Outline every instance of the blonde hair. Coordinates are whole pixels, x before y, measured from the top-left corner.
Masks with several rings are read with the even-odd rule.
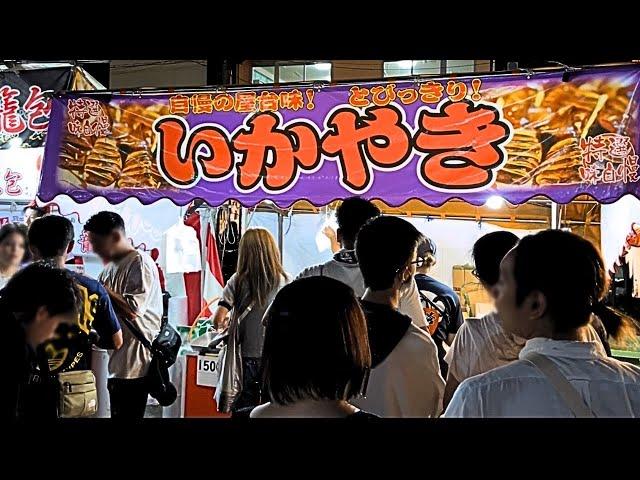
[[[266,228],[250,228],[245,232],[240,241],[237,267],[238,283],[248,294],[250,301],[255,301],[258,306],[264,307],[268,300],[269,295],[287,276],[280,260],[280,253],[275,240],[271,233]]]
[[[431,269],[436,263],[436,259],[433,253],[428,253],[424,258],[424,265],[427,269]]]

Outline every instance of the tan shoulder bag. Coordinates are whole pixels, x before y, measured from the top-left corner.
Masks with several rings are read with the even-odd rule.
[[[72,418],[94,416],[97,412],[98,402],[95,376],[91,370],[77,370],[79,371],[62,372],[57,375],[57,379],[59,390],[58,416],[62,418]]]

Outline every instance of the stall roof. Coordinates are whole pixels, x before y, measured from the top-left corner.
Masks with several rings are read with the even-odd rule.
[[[536,198],[522,205],[512,205],[507,202],[500,206],[492,208],[488,206],[474,206],[460,200],[451,200],[439,207],[432,207],[416,200],[410,200],[399,207],[391,207],[378,200],[373,201],[383,213],[388,214],[425,217],[435,219],[459,219],[491,222],[509,228],[530,228],[530,224],[536,224],[542,226],[550,226],[551,202],[545,198]],[[599,225],[599,203],[587,196],[577,197],[574,202],[568,204],[562,220],[567,225]],[[264,202],[257,207],[258,210],[273,210],[287,215],[291,213],[319,213],[337,208],[339,202],[334,202],[324,207],[316,207],[304,200],[294,203],[289,209],[279,209],[272,203]]]
[[[75,65],[73,63],[65,62],[48,62],[44,63],[40,62],[25,62],[13,63],[15,62],[4,63],[0,62],[0,71],[5,70],[41,70],[55,68],[69,67],[73,67]]]
[[[143,90],[95,93],[67,92],[54,97],[40,196],[44,201],[65,193],[81,203],[99,195],[116,204],[133,195],[146,204],[166,197],[181,206],[199,198],[214,206],[233,199],[250,208],[266,199],[285,209],[302,199],[317,207],[354,195],[380,201],[397,210],[410,203],[410,209],[434,214],[449,201],[461,200],[481,211],[489,198],[498,196],[518,206],[540,196],[565,204],[586,193],[602,203],[609,203],[628,193],[637,195],[640,187],[638,156],[639,140],[640,65],[629,64],[502,74],[437,77],[321,85],[314,84]]]

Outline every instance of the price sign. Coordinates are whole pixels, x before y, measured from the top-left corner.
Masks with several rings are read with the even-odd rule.
[[[208,354],[198,356],[198,363],[196,383],[199,386],[215,387],[217,384],[220,372],[219,355],[215,354],[215,355]]]

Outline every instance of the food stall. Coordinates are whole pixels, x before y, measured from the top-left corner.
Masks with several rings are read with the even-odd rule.
[[[0,224],[23,221],[23,208],[35,199],[37,191],[44,150],[44,145],[48,124],[50,109],[49,97],[53,91],[104,88],[83,69],[67,63],[24,63],[7,65],[0,63]]]
[[[628,195],[613,203],[602,206],[602,254],[611,279],[611,285],[608,303],[636,320],[640,319],[640,200],[634,196]],[[617,357],[640,365],[640,349],[637,343],[630,342],[622,345],[612,344],[612,353]]]
[[[437,237],[442,231],[458,229],[455,234],[436,239],[442,248],[462,237],[472,244],[474,238],[468,227],[477,228],[476,237],[492,228],[512,228],[521,233],[552,227],[580,228],[587,237],[598,228],[593,206],[613,202],[627,193],[638,197],[638,113],[640,66],[631,64],[443,78],[432,77],[337,84],[308,83],[283,86],[221,87],[170,90],[154,89],[119,92],[62,92],[54,97],[39,196],[45,202],[64,194],[80,204],[100,196],[114,206],[134,196],[145,206],[167,198],[180,207],[202,202],[216,209],[235,201],[243,206],[242,226],[264,225],[276,234],[290,274],[299,269],[292,259],[307,258],[311,264],[330,256],[319,232],[331,222],[330,209],[336,200],[355,195],[378,201],[386,212],[405,216],[428,235]],[[215,382],[215,360],[196,355],[189,351],[183,406],[197,395],[199,405],[179,411],[177,415],[213,415],[212,386]],[[306,241],[294,242],[307,231]],[[446,281],[446,269],[438,274]]]

